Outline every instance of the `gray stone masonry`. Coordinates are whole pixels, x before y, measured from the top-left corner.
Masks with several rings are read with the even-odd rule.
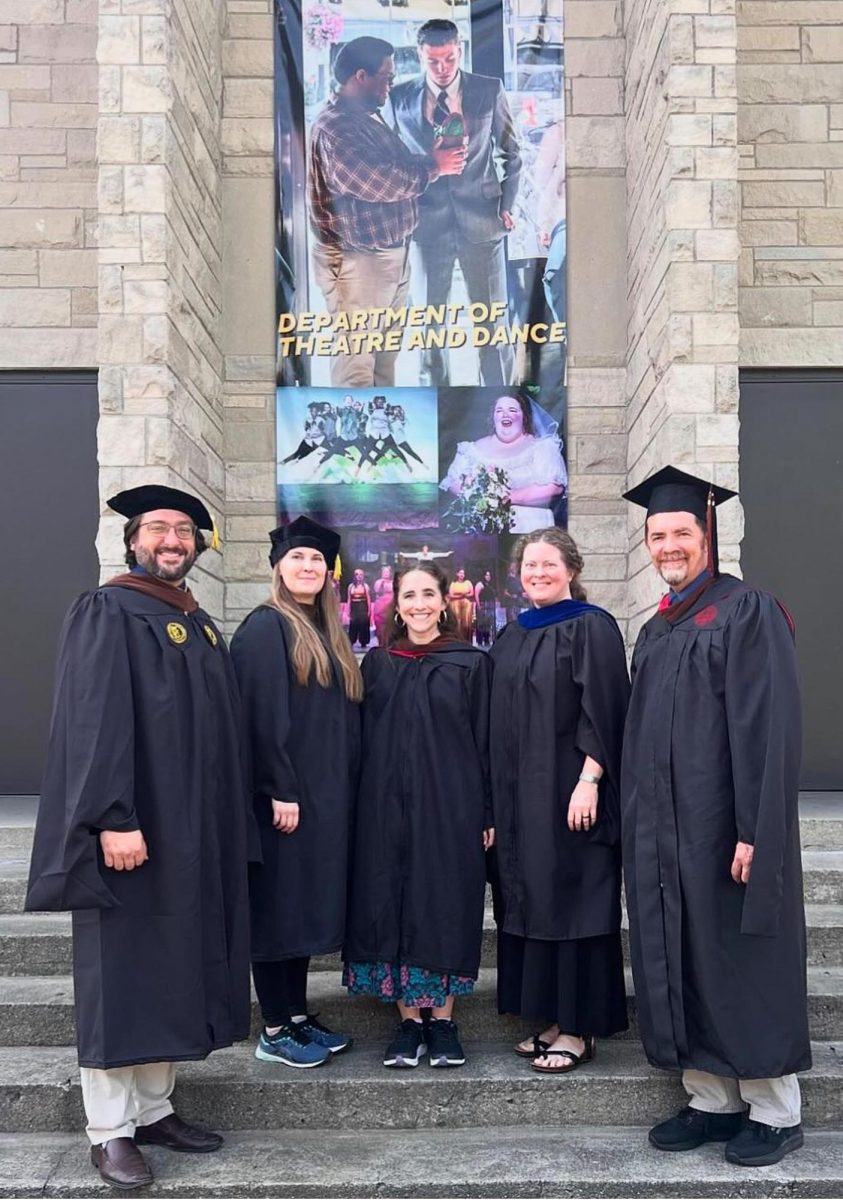
[[[0,370],[96,367],[97,361],[97,260],[96,237],[97,199],[96,137],[97,113],[97,0],[25,0],[4,0],[0,5],[0,306]]]
[[[839,367],[843,361],[843,51],[843,2],[835,0],[819,3],[753,2],[738,5],[738,117],[741,209],[740,312],[740,362],[746,367]]]

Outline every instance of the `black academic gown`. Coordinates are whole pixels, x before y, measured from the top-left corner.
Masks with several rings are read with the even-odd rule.
[[[58,658],[56,695],[26,903],[27,910],[73,910],[75,1002],[79,1062],[84,1067],[111,1068],[137,1063],[198,1059],[249,1034],[246,800],[239,755],[239,702],[231,663],[221,634],[201,608],[189,616],[161,600],[115,585],[81,596],[71,607],[63,629]],[[105,868],[97,834],[101,830],[128,831],[140,829],[148,846],[149,861],[130,872]]]
[[[787,619],[774,598],[724,574],[673,625],[657,614],[641,629],[633,659],[633,683],[624,750],[623,781],[623,845],[632,960],[642,1040],[653,1066],[692,1068],[736,1078],[774,1078],[811,1065],[806,1009],[806,951],[797,803],[800,744],[800,703],[793,636]],[[748,885],[732,882],[729,869],[738,840],[756,847]]]
[[[456,641],[420,656],[405,657],[380,649],[371,650],[363,662],[364,683],[362,772],[358,796],[347,938],[344,954],[346,961],[400,962],[437,972],[477,977],[480,959],[485,889],[485,854],[482,842],[483,829],[493,826],[488,779],[488,707],[491,667],[486,652]]]
[[[350,823],[359,757],[359,705],[347,699],[336,664],[333,683],[326,689],[312,678],[305,687],[296,682],[289,659],[289,628],[279,611],[262,605],[245,618],[232,639],[231,652],[242,695],[244,730],[254,809],[262,847],[262,864],[250,867],[252,961],[278,961],[339,951],[344,939]],[[293,834],[281,833],[272,826],[272,798],[300,804],[300,824]]]
[[[502,907],[497,919],[503,932],[537,940],[560,941],[603,936],[620,930],[619,782],[622,738],[629,688],[622,636],[613,618],[591,611],[567,621],[535,629],[524,628],[516,621],[506,626],[489,653],[494,661],[490,734],[492,782],[496,827],[497,864]],[[599,788],[597,821],[590,832],[569,830],[567,822],[568,805],[586,756],[591,756],[605,768]]]

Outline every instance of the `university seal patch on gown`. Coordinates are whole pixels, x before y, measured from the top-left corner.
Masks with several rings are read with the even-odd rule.
[[[806,1004],[806,948],[797,803],[800,744],[800,704],[793,635],[786,616],[774,598],[724,574],[673,624],[657,614],[642,629],[633,655],[633,684],[624,745],[622,788],[622,826],[631,951],[642,1041],[653,1066],[691,1068],[742,1079],[775,1078],[811,1066]],[[755,846],[749,884],[734,883],[729,869],[738,840]]]
[[[175,613],[173,606],[129,587],[109,586],[80,597],[69,610],[60,642],[55,703],[26,904],[28,910],[73,911],[74,973],[79,1061],[85,1067],[110,1068],[137,1063],[199,1059],[248,1035],[250,1011],[248,966],[247,813],[238,742],[239,704],[231,662],[223,646],[213,648],[202,628],[214,628],[203,610]],[[105,868],[97,834],[102,830],[142,832],[148,847],[149,861],[129,873]]]

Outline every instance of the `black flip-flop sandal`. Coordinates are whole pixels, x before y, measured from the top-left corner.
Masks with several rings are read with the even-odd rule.
[[[532,1048],[528,1050],[522,1049],[520,1045],[515,1047],[515,1053],[520,1057],[532,1059],[545,1053],[549,1049],[550,1043],[541,1040],[538,1034],[534,1034]]]
[[[594,1059],[596,1049],[594,1036],[584,1038],[585,1048],[581,1055],[567,1049],[554,1050],[549,1048],[543,1052],[543,1057],[560,1057],[568,1060],[568,1065],[557,1067],[544,1066],[540,1065],[534,1060],[530,1065],[536,1072],[556,1075],[569,1073],[579,1068],[579,1066]]]

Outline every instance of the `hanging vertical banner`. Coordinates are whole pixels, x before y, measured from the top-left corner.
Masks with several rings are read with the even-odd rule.
[[[470,599],[473,636],[485,645],[503,619],[522,607],[519,583],[507,569],[517,534],[567,521],[567,473],[564,450],[566,362],[564,60],[562,0],[276,0],[277,503],[281,523],[303,512],[343,533],[342,594],[358,645],[373,642],[396,565],[435,558],[454,581],[454,604]],[[360,618],[364,599],[369,609],[369,630]]]

